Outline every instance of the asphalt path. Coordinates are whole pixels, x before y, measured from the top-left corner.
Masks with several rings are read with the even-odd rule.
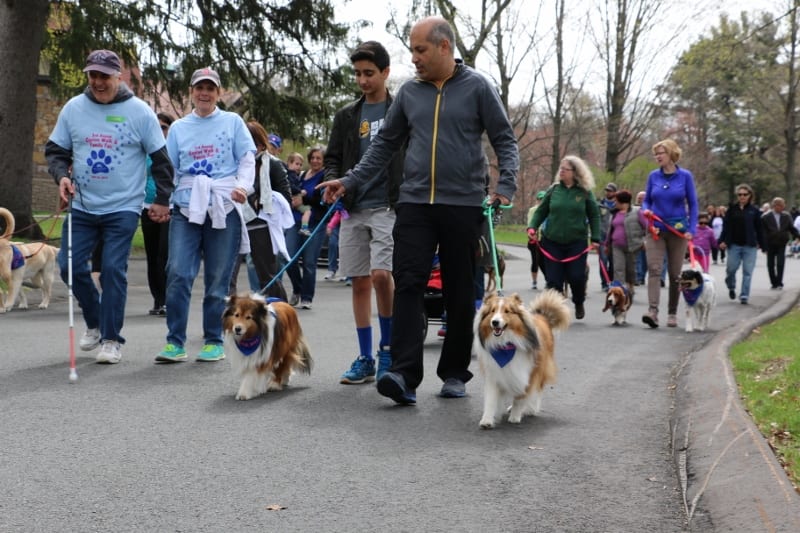
[[[764,256],[760,253],[749,306],[728,300],[724,285],[724,265],[710,267],[720,291],[709,332],[684,333],[681,304],[678,328],[647,329],[639,320],[646,308],[644,287],[640,287],[626,327],[614,327],[603,307],[596,257],[592,256],[586,319],[574,322],[556,341],[559,381],[545,391],[542,413],[513,426],[503,421],[495,430],[481,430],[482,381],[476,365],[465,399],[441,399],[435,370],[441,343],[432,324],[426,341],[425,372],[416,407],[401,407],[378,395],[373,385],[339,385],[338,378],[355,357],[356,345],[348,286],[319,279],[313,309],[298,311],[316,363],[312,375],[295,375],[290,389],[245,402],[234,400],[238,384],[228,362],[155,365],[152,359],[165,343],[165,319],[146,315],[151,303],[141,257],[131,259],[122,363],[111,366],[94,364],[94,353],[78,352],[78,382],[68,382],[68,304],[65,286],[58,280],[50,309],[37,310],[38,294],[28,296],[33,309],[0,315],[0,531],[210,531],[502,531],[507,532],[568,531],[649,532],[708,531],[800,531],[800,499],[741,407],[725,359],[727,347],[746,332],[793,307],[800,287],[800,260],[788,259],[785,291],[769,291]],[[527,249],[509,247],[504,289],[532,300]],[[187,349],[192,356],[201,346],[202,273],[194,288]],[[76,311],[76,338],[84,329],[80,313]]]

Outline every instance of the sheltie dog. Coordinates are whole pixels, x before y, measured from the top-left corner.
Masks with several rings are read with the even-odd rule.
[[[232,356],[231,363],[234,372],[243,378],[235,399],[247,401],[268,391],[278,391],[288,384],[293,369],[310,374],[312,360],[308,346],[303,334],[295,309],[287,303],[278,301],[269,303],[260,294],[233,296],[229,298],[223,316],[224,350]]]
[[[712,276],[695,268],[687,268],[681,272],[679,284],[686,306],[686,315],[685,332],[692,332],[695,328],[700,331],[704,331],[708,326],[710,312],[716,301],[716,292],[714,280]]]
[[[544,386],[555,381],[557,369],[554,359],[554,338],[553,331],[566,329],[570,322],[570,311],[563,296],[555,290],[545,290],[533,301],[530,309],[526,308],[518,294],[507,297],[491,293],[486,296],[474,320],[474,332],[473,351],[477,356],[485,379],[484,406],[480,427],[486,429],[492,428],[501,417],[509,398],[514,398],[509,409],[508,423],[520,423],[524,414],[536,414],[540,411],[542,394]]]
[[[614,320],[613,325],[622,325],[626,324],[626,318],[627,312],[632,305],[632,292],[629,287],[617,281],[614,281],[609,284],[609,288],[606,295],[605,304],[603,311],[611,310]]]

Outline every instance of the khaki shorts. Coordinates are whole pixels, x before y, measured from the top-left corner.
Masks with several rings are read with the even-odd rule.
[[[393,240],[392,233],[395,221],[395,211],[384,207],[358,211],[350,214],[349,218],[341,221],[339,240],[339,275],[350,277],[369,276],[372,270],[378,269],[392,271]]]

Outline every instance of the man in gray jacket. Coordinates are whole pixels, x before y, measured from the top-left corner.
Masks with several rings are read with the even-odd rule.
[[[403,84],[387,114],[382,128],[358,164],[341,179],[326,182],[325,201],[333,201],[347,192],[351,194],[388,164],[395,152],[407,144],[403,178],[396,207],[393,262],[395,287],[390,369],[377,382],[378,392],[400,404],[415,404],[416,389],[423,377],[423,330],[424,292],[437,248],[440,261],[448,326],[436,374],[444,381],[441,397],[456,398],[465,396],[465,384],[473,375],[468,369],[471,359],[472,325],[475,309],[473,281],[479,229],[483,217],[482,204],[485,198],[485,169],[481,137],[485,131],[498,159],[499,177],[496,189],[489,200],[509,204],[515,191],[519,157],[515,135],[496,90],[487,79],[454,58],[454,33],[447,21],[440,17],[430,17],[417,22],[411,30],[410,42],[417,78]]]

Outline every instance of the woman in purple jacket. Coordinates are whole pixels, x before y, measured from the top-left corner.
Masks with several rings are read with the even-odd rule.
[[[658,328],[658,310],[660,295],[660,282],[664,259],[666,255],[669,281],[667,327],[677,327],[677,307],[679,299],[679,286],[678,282],[687,247],[687,240],[692,239],[697,224],[698,214],[698,205],[693,176],[689,171],[676,165],[681,155],[681,150],[675,141],[668,139],[657,142],[651,149],[660,168],[652,171],[648,177],[642,209],[643,214],[651,219],[649,232],[645,239],[645,246],[648,268],[648,292],[649,310],[642,318],[643,322],[652,328]]]

